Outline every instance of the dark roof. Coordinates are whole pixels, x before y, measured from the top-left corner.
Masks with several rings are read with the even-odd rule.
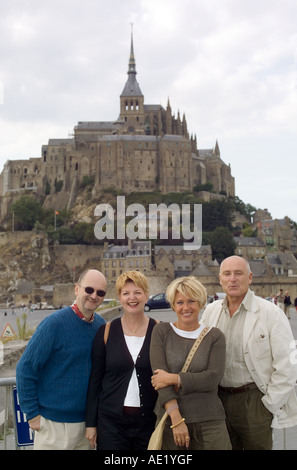
[[[32,281],[25,281],[18,285],[16,290],[16,294],[30,294],[32,290],[34,287],[34,282]]]
[[[199,260],[199,262],[191,273],[192,276],[200,277],[205,276],[213,276],[213,274],[209,269],[203,262],[202,260]]]
[[[297,261],[293,254],[294,253],[287,252],[285,253],[279,253],[273,254],[269,253],[267,256],[267,259],[270,265],[274,266],[278,265],[279,266],[288,267],[295,270],[297,269]]]
[[[121,96],[134,97],[141,97],[143,96],[138,83],[136,79],[136,74],[132,73],[128,75],[128,79],[126,83],[122,93]]]
[[[249,260],[250,267],[253,274],[253,277],[264,277],[267,275],[268,271],[268,267],[266,262],[264,261],[266,260]]]
[[[83,122],[80,121],[75,128],[75,129],[80,130],[108,130],[113,129],[114,125],[114,123],[113,122],[105,121]]]
[[[267,246],[265,244],[260,238],[256,237],[234,237],[234,239],[235,243],[239,246],[257,246],[263,247]]]

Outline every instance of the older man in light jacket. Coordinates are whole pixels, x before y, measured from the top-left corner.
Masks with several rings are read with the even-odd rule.
[[[203,314],[201,322],[206,325],[219,327],[226,336],[226,369],[219,388],[219,393],[225,408],[228,427],[233,449],[272,449],[272,428],[282,428],[297,425],[297,400],[295,392],[295,387],[297,376],[296,352],[295,343],[289,322],[283,311],[273,304],[255,295],[249,288],[252,281],[252,275],[249,264],[245,259],[237,256],[232,256],[223,261],[220,268],[220,283],[226,293],[226,298],[208,305]]]

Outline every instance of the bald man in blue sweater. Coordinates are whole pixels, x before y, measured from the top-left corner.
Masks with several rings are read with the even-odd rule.
[[[91,368],[91,351],[93,340],[99,327],[105,323],[104,319],[93,312],[102,304],[106,291],[106,279],[102,273],[93,268],[83,272],[75,286],[76,300],[72,305],[55,312],[44,319],[37,328],[22,356],[17,366],[16,373],[17,387],[21,410],[26,413],[30,427],[35,431],[34,450],[90,450],[89,442],[85,436],[85,416],[86,398]]]

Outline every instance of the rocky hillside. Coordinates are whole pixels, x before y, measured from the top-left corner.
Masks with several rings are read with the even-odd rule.
[[[116,207],[117,193],[116,189],[108,189],[97,195],[93,194],[91,184],[79,190],[70,211],[66,213],[65,220],[57,220],[57,232],[50,231],[43,220],[43,227],[29,232],[15,231],[0,232],[0,302],[11,301],[13,295],[25,281],[33,282],[36,287],[56,284],[73,282],[77,274],[87,267],[100,267],[100,262],[103,244],[77,244],[82,242],[76,240],[71,242],[64,241],[63,243],[53,236],[65,227],[70,231],[75,231],[77,224],[82,223],[86,224],[94,236],[94,226],[98,219],[94,215],[94,210],[97,204],[107,203]],[[151,203],[164,203],[168,205],[175,202],[182,203],[192,203],[200,202],[196,195],[188,193],[163,195],[155,193],[138,193],[126,195],[126,205],[137,202],[146,207]],[[43,206],[44,210],[48,209],[52,215],[55,207],[61,211],[59,198],[60,192],[55,195],[56,200],[45,200]],[[238,207],[231,208],[225,203],[231,221],[231,212]],[[226,216],[218,225],[228,225]],[[224,217],[224,211],[220,210],[219,217]],[[214,217],[206,216],[205,221],[210,220]],[[221,204],[220,200],[213,203],[216,210],[215,204]]]
[[[43,233],[37,233],[33,232],[4,232],[0,233],[0,302],[12,301],[12,296],[23,282],[28,281],[34,282],[35,287],[50,284],[73,282],[74,278],[74,267],[78,273],[89,265],[98,265],[101,252],[99,247],[83,245],[60,246],[62,245],[50,245],[47,235]]]
[[[36,281],[43,277],[48,278],[48,273],[52,269],[51,257],[49,252],[47,236],[41,234],[35,234],[32,232],[6,232],[0,234],[0,279],[1,293],[14,291],[21,280],[23,279]]]

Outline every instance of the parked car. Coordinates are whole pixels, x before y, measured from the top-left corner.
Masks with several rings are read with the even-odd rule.
[[[218,292],[211,296],[208,296],[207,303],[208,304],[213,302],[217,300],[223,300],[225,298],[226,294],[227,293]]]
[[[170,308],[170,305],[166,298],[166,294],[165,293],[161,293],[161,294],[154,295],[149,298],[148,301],[145,306],[144,309],[146,312],[151,310],[152,309],[157,309]]]
[[[38,309],[38,305],[36,304],[29,304],[29,306],[28,306],[31,312]]]

